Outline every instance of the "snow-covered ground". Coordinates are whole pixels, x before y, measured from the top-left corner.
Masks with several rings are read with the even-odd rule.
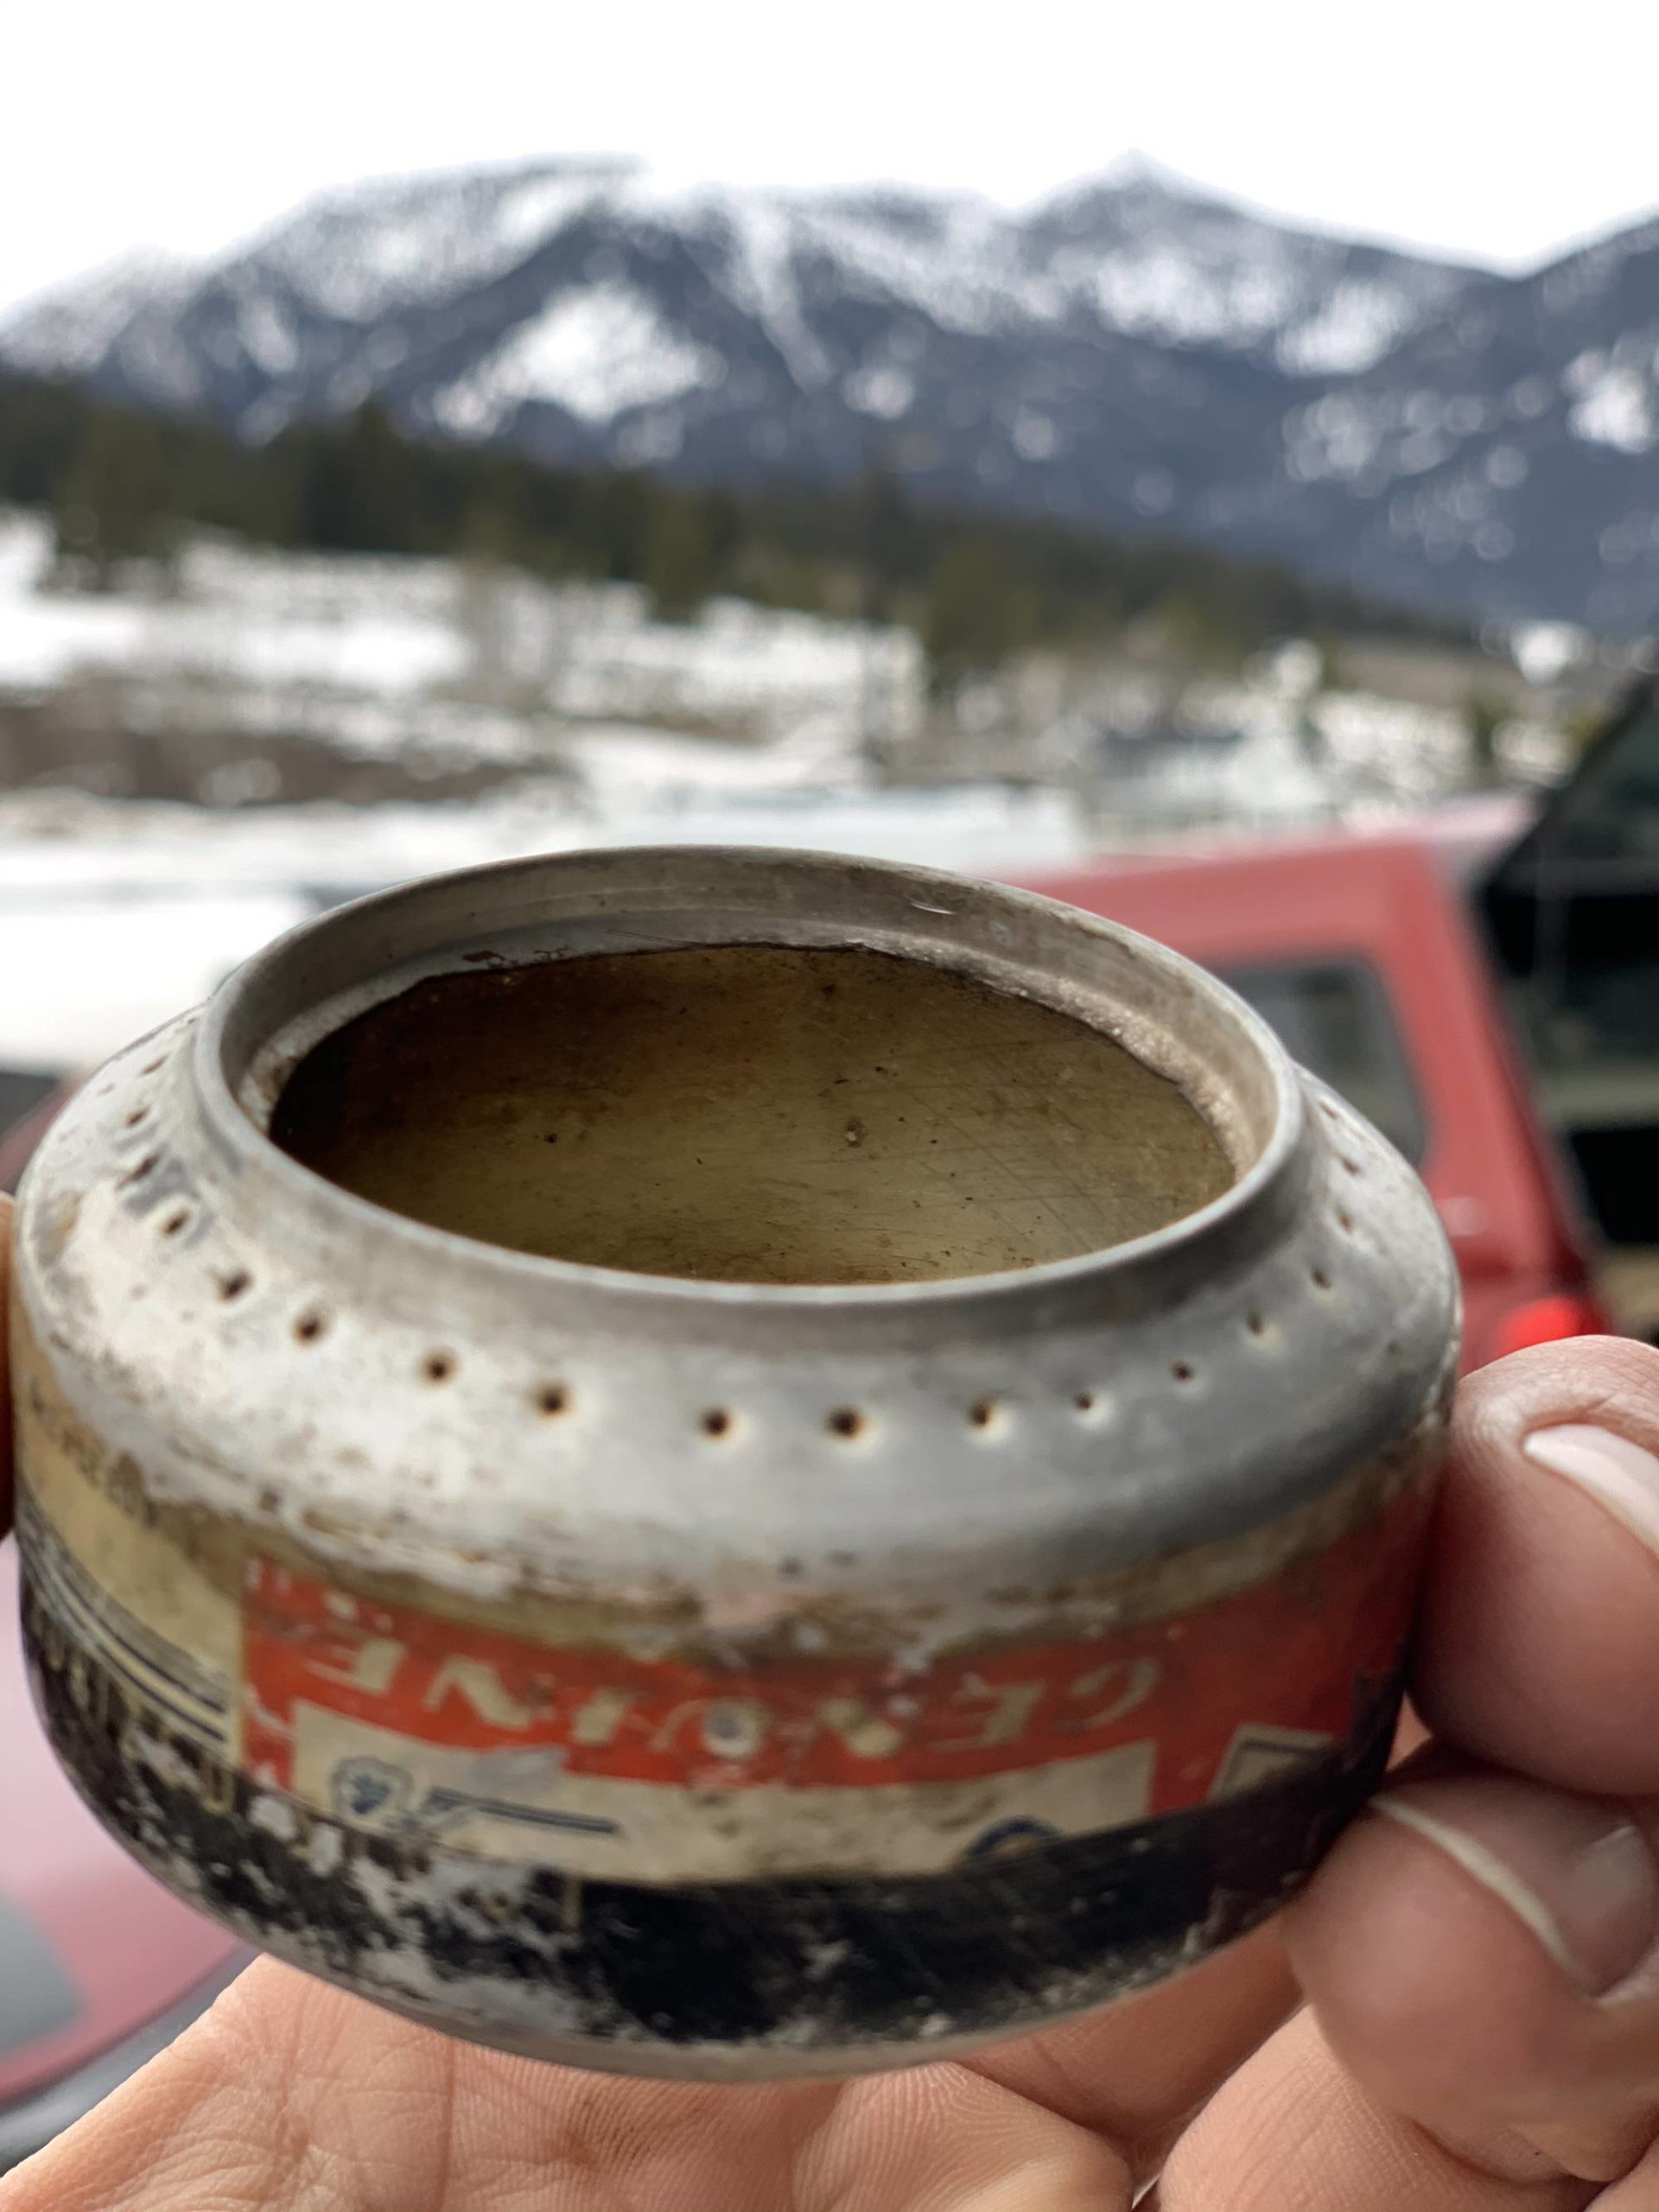
[[[581,846],[698,842],[779,845],[932,863],[970,872],[1030,872],[1077,860],[1086,848],[1077,812],[1060,793],[973,788],[949,792],[702,797],[686,804],[614,804],[596,813],[575,810],[559,791],[531,787],[474,804],[251,810],[225,817],[188,807],[141,806],[61,794],[32,794],[0,800],[0,1065],[48,1069],[87,1065],[204,995],[224,974],[316,904],[443,868]]]
[[[46,686],[82,671],[168,667],[258,684],[312,683],[394,696],[424,688],[461,672],[460,641],[436,616],[454,586],[436,563],[398,563],[397,591],[379,595],[379,604],[309,606],[302,591],[275,595],[263,608],[213,587],[213,569],[225,565],[218,550],[186,556],[177,599],[54,594],[39,589],[49,559],[50,533],[41,518],[15,513],[0,517],[0,683]],[[277,567],[276,556],[234,556],[256,588],[260,569]]]
[[[848,767],[868,702],[879,698],[887,731],[903,737],[921,714],[924,669],[913,634],[721,600],[690,624],[651,621],[640,591],[631,585],[545,585],[523,575],[404,557],[298,556],[207,541],[187,550],[167,596],[66,594],[48,589],[51,533],[40,517],[0,509],[0,687],[41,690],[95,673],[209,688],[215,713],[254,728],[278,714],[339,729],[343,748],[384,752],[436,721],[446,750],[493,759],[534,758],[537,738],[524,726],[537,713],[566,724],[645,722],[727,737],[720,783],[822,781]],[[501,741],[504,710],[521,730],[517,748]],[[704,753],[692,782],[708,777],[715,756]]]
[[[1024,705],[1023,736],[1005,755],[1039,781],[1021,790],[993,777],[930,788],[880,785],[865,759],[869,738],[902,746],[922,728],[925,665],[912,634],[720,601],[691,624],[656,623],[632,587],[547,584],[441,562],[283,555],[212,542],[190,548],[168,595],[70,595],[48,588],[49,534],[39,518],[0,512],[0,708],[104,686],[115,734],[205,729],[223,743],[197,797],[238,804],[179,804],[45,786],[0,792],[0,1065],[81,1068],[203,995],[268,938],[328,900],[443,868],[585,845],[720,842],[804,847],[1018,876],[1176,828],[1287,829],[1315,821],[1371,822],[1441,800],[1467,780],[1466,734],[1459,717],[1351,692],[1313,696],[1294,654],[1249,672],[1244,683],[1191,690],[1182,709],[1192,747],[1102,747],[1101,699],[1064,715]],[[345,760],[487,769],[480,796],[362,805],[270,804],[273,749],[300,737]],[[982,702],[993,737],[1009,705],[991,686]],[[1104,701],[1122,734],[1126,701]]]

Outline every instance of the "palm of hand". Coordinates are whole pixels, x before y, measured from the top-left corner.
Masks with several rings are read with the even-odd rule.
[[[151,2080],[128,2089],[129,2126],[106,2126],[99,2154],[76,2159],[73,2202],[139,2212],[290,2207],[354,2212],[1054,2212],[1126,2204],[1160,2133],[1291,2000],[1292,1990],[1275,1943],[1262,1938],[1153,2003],[1162,2013],[1196,2012],[1209,2023],[1201,2041],[1156,2034],[1159,2057],[1147,2065],[1145,2007],[1127,2037],[1128,2014],[1016,2046],[972,2065],[937,2065],[857,2082],[731,2087],[634,2082],[558,2070],[453,2043],[269,1963],[254,1967]],[[25,2188],[12,2212],[64,2203],[57,2164],[67,2149],[41,2163],[37,2196]]]

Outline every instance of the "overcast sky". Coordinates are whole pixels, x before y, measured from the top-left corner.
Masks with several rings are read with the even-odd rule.
[[[429,0],[294,0],[246,9],[216,0],[84,0],[77,7],[0,3],[0,305],[140,245],[206,255],[282,213],[309,192],[365,175],[570,152],[632,152],[680,176],[795,185],[887,178],[973,188],[1021,202],[1139,149],[1191,177],[1291,216],[1511,266],[1659,204],[1653,65],[1659,58],[1659,13],[1649,0],[1587,0],[1542,14],[1485,0],[1389,0],[1365,8],[1304,0],[839,0],[800,6],[776,0],[474,0],[438,10]]]

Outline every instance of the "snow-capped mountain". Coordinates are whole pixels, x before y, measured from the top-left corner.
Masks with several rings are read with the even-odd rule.
[[[0,365],[87,378],[99,390],[149,405],[210,411],[251,439],[378,397],[409,424],[448,437],[509,441],[549,458],[646,463],[709,477],[844,474],[880,458],[923,494],[1138,525],[1291,558],[1414,600],[1643,625],[1659,605],[1659,224],[1594,245],[1529,277],[1498,276],[1268,221],[1139,163],[1017,213],[967,196],[889,188],[806,194],[667,185],[629,163],[555,162],[371,184],[321,199],[209,268],[92,278],[0,323]]]
[[[1659,628],[1659,221],[1649,221],[1552,263],[1535,273],[1465,292],[1452,312],[1407,335],[1370,370],[1290,409],[1285,419],[1285,479],[1272,504],[1277,542],[1303,558],[1329,530],[1355,541],[1350,565],[1382,591],[1434,589],[1473,604],[1580,616],[1607,630]]]
[[[86,278],[52,292],[15,317],[0,318],[0,363],[11,369],[45,375],[77,376],[95,372],[140,309],[157,309],[170,302],[181,303],[196,282],[196,272],[186,263],[159,254],[136,252],[103,267]]]

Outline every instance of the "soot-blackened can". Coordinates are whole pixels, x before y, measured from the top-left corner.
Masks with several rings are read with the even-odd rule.
[[[721,2077],[854,2071],[950,2053],[1101,2004],[1197,1961],[1274,1910],[1373,1785],[1391,1738],[1415,1569],[1455,1364],[1456,1276],[1421,1185],[1370,1127],[1297,1070],[1256,1016],[1202,971],[1111,924],[1031,896],[921,870],[787,853],[685,849],[594,853],[516,862],[397,889],[309,922],[92,1080],[48,1136],[22,1194],[13,1322],[26,1631],[40,1704],[59,1755],[103,1821],[156,1876],[250,1941],[405,2014],[494,2045],[618,2071]]]

